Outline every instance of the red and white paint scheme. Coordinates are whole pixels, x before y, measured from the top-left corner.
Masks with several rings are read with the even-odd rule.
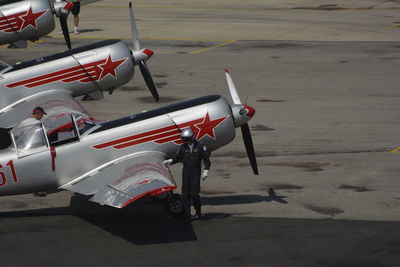
[[[134,75],[135,66],[139,66],[142,75],[154,99],[159,100],[157,89],[146,62],[153,55],[153,51],[141,47],[137,34],[132,8],[130,10],[132,21],[133,42],[131,50],[122,40],[106,40],[68,50],[64,52],[47,56],[10,66],[0,66],[0,127],[5,128],[12,127],[30,115],[34,107],[39,106],[43,107],[48,115],[44,119],[45,128],[50,131],[65,126],[65,117],[60,118],[58,114],[64,114],[80,116],[84,113],[87,121],[91,118],[81,106],[74,105],[74,97],[83,96],[90,99],[97,100],[102,99],[104,90],[111,94],[116,88],[129,82]]]
[[[82,65],[75,66],[62,69],[56,71],[30,78],[8,84],[4,85],[8,88],[12,88],[20,86],[23,86],[27,88],[31,88],[45,85],[56,82],[70,83],[74,82],[89,83],[94,81],[92,80],[101,81],[105,76],[110,75],[114,78],[118,80],[116,69],[124,62],[128,59],[128,57],[118,60],[113,60],[109,54],[108,57],[104,59]]]
[[[55,189],[63,189],[89,196],[91,201],[118,208],[123,208],[139,198],[158,195],[173,191],[176,185],[168,166],[164,164],[164,160],[174,157],[181,142],[180,134],[183,129],[190,127],[196,133],[196,139],[212,151],[228,144],[235,138],[236,127],[241,127],[246,150],[254,173],[258,175],[258,170],[248,122],[255,114],[254,108],[241,104],[238,99],[235,104],[229,104],[222,95],[210,95],[191,100],[140,113],[116,120],[97,124],[89,120],[81,119],[89,114],[76,111],[72,116],[60,116],[64,118],[69,118],[68,127],[63,127],[46,134],[44,126],[40,123],[26,128],[15,128],[8,133],[3,131],[0,140],[10,141],[0,145],[0,195],[20,194]],[[176,207],[177,198],[169,197],[167,207]],[[232,91],[237,93],[232,82],[229,86]],[[231,80],[228,72],[226,77]],[[66,106],[71,104],[66,102]]]
[[[60,18],[60,22],[64,28],[63,32],[66,39],[67,45],[70,48],[69,34],[67,29],[66,18],[69,12],[73,8],[73,4],[65,1],[57,0],[55,2],[52,6],[48,0],[7,0],[0,3],[0,45],[9,44],[15,48],[27,48],[27,40],[35,41],[53,31],[55,27],[55,23],[53,14]]]
[[[38,19],[45,13],[51,11],[48,9],[40,11],[34,13],[32,10],[32,7],[28,7],[30,8],[26,11],[21,12],[17,13],[7,16],[0,17],[0,31],[2,31],[6,33],[15,32],[20,32],[24,30],[28,27],[32,27],[36,30],[38,29],[37,22]]]
[[[110,141],[100,144],[92,146],[96,149],[101,149],[109,147],[113,147],[115,149],[122,149],[137,145],[143,144],[148,142],[152,142],[156,144],[163,144],[168,142],[172,142],[176,144],[182,144],[182,141],[180,137],[180,130],[187,128],[191,128],[195,135],[196,140],[200,140],[204,137],[207,136],[211,138],[216,141],[215,128],[230,116],[226,116],[214,120],[210,120],[209,114],[207,112],[204,118],[192,120],[178,125],[175,124],[161,128],[144,132],[126,137]]]

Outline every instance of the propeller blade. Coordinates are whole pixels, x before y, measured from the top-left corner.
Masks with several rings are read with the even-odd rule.
[[[145,61],[141,60],[140,62],[139,60],[139,67],[143,77],[152,95],[156,101],[157,102],[159,101],[159,97],[156,86],[152,78],[151,74],[147,65]]]
[[[67,21],[66,17],[60,16],[60,23],[64,37],[65,40],[68,48],[71,49],[71,43],[69,33],[67,22]]]
[[[259,174],[257,164],[254,148],[250,131],[249,125],[246,122],[245,124],[241,126],[242,135],[244,142],[248,158],[249,158],[251,165],[254,174],[257,175]]]
[[[228,85],[231,96],[234,104],[241,104],[240,98],[239,97],[237,91],[230,74],[228,70],[226,69],[225,68],[225,72]]]
[[[140,42],[138,33],[136,23],[136,21],[132,6],[132,4],[130,1],[129,5],[129,9],[131,26],[131,30],[132,42],[134,50],[139,50],[140,48]]]

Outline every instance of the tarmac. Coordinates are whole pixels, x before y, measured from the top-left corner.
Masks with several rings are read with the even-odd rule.
[[[27,195],[0,197],[1,266],[59,266],[82,265],[89,266],[183,264],[195,266],[391,266],[400,266],[400,163],[399,69],[400,51],[400,1],[337,1],[330,3],[321,0],[299,1],[288,0],[280,1],[167,1],[150,0],[133,2],[142,47],[152,49],[155,53],[148,63],[161,97],[160,103],[154,103],[139,72],[135,73],[133,80],[99,101],[79,101],[97,120],[110,120],[173,103],[209,94],[220,94],[231,100],[223,69],[229,69],[242,100],[256,109],[256,114],[250,122],[260,175],[254,176],[249,165],[240,131],[234,141],[212,154],[210,176],[202,184],[202,196],[205,218],[190,224],[165,216],[161,204],[143,200],[123,210],[97,206],[66,191],[54,192],[43,198]],[[83,1],[80,17],[80,35],[71,35],[73,47],[105,39],[122,39],[130,44],[130,23],[126,0]],[[63,51],[67,48],[57,27],[53,33],[23,50],[0,48],[0,59],[9,64]],[[171,170],[179,185],[181,167],[174,164]],[[72,18],[68,19],[72,30]]]

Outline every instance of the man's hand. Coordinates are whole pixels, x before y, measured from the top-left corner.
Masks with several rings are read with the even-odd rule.
[[[204,170],[203,173],[202,178],[203,182],[208,176],[208,170]]]
[[[166,159],[168,160],[164,160],[163,162],[166,166],[167,165],[171,164],[173,160],[171,159]]]

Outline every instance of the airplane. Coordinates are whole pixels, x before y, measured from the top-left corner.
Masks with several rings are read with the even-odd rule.
[[[105,40],[84,46],[78,47],[59,53],[39,58],[10,66],[0,62],[0,128],[10,128],[19,122],[28,117],[35,106],[42,106],[48,115],[44,123],[47,129],[52,129],[62,126],[66,118],[78,110],[77,116],[84,116],[87,121],[92,119],[84,108],[76,105],[74,97],[85,95],[95,99],[102,99],[104,90],[112,93],[114,89],[130,81],[135,73],[134,67],[138,65],[145,81],[155,100],[159,101],[159,96],[146,61],[153,55],[153,51],[141,47],[132,6],[130,2],[129,8],[131,23],[133,50],[129,49],[127,45],[121,40]]]
[[[42,123],[25,127],[15,128],[8,133],[3,132],[0,138],[3,142],[0,148],[0,195],[12,195],[59,189],[67,190],[84,195],[91,196],[90,201],[117,208],[123,208],[140,198],[164,195],[167,211],[173,215],[182,214],[182,203],[178,195],[172,193],[177,187],[168,166],[163,161],[173,157],[182,141],[179,134],[182,130],[190,127],[196,135],[196,139],[213,151],[231,142],[235,137],[235,128],[241,127],[243,137],[246,149],[254,174],[258,175],[258,168],[248,121],[255,115],[255,109],[250,106],[242,104],[229,72],[225,71],[233,104],[229,104],[223,95],[210,95],[174,104],[111,121],[96,124],[88,123],[73,115],[70,116],[70,125],[69,130],[74,134],[66,139],[60,138],[64,129],[60,129],[58,138],[53,138],[56,132],[47,132]]]
[[[74,6],[73,4],[62,0],[56,0],[52,6],[49,0],[0,0],[0,45],[9,44],[13,48],[27,48],[27,40],[36,41],[41,37],[46,35],[54,30],[55,26],[53,15],[59,18],[63,34],[68,48],[71,49],[71,45],[67,23],[67,17],[70,11]]]

